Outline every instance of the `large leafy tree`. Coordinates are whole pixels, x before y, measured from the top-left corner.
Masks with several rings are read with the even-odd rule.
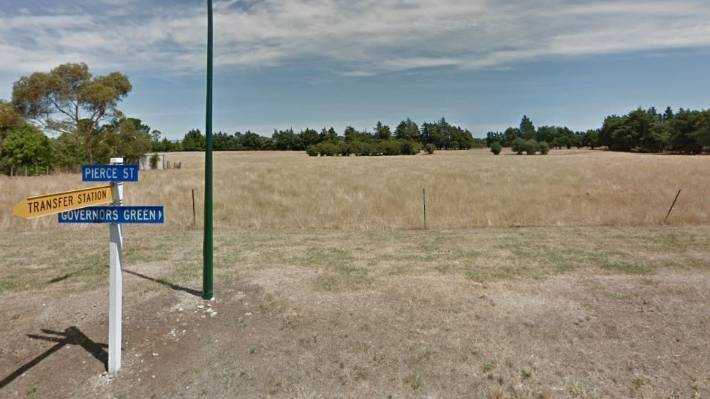
[[[701,119],[698,117],[702,114],[698,111],[685,110],[681,108],[670,121],[669,145],[670,149],[677,152],[692,153],[698,153],[702,151],[702,143],[698,141],[699,135],[698,135]]]
[[[85,63],[69,63],[58,66],[47,73],[39,72],[23,77],[13,85],[13,104],[26,117],[41,123],[48,129],[63,133],[76,133],[80,139],[87,160],[93,163],[97,136],[105,123],[122,119],[122,115],[117,106],[129,93],[132,87],[127,77],[119,72],[115,72],[100,76],[93,76]]]
[[[400,122],[400,123],[395,130],[395,138],[400,139],[414,141],[418,141],[420,138],[420,131],[418,125],[410,119],[408,118],[404,121]]]

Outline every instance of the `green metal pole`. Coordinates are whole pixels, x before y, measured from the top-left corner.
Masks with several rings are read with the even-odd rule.
[[[206,109],[206,142],[205,165],[205,190],[204,213],[203,268],[203,299],[209,300],[213,298],[213,189],[212,124],[213,54],[213,13],[212,0],[208,0],[208,41],[207,64],[207,86]]]

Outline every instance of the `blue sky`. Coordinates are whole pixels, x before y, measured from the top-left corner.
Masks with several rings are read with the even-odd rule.
[[[392,125],[407,117],[419,122],[443,117],[480,135],[516,124],[525,113],[537,124],[563,124],[579,130],[598,127],[606,114],[625,112],[638,106],[705,108],[710,101],[710,80],[705,77],[710,66],[710,4],[696,0],[659,1],[635,0],[604,1],[560,0],[215,0],[216,28],[215,129],[229,132],[250,130],[269,135],[274,128],[335,126],[340,132],[347,125],[370,130],[379,119]],[[12,82],[33,71],[46,71],[63,62],[86,62],[96,74],[119,70],[129,75],[135,89],[121,107],[128,116],[139,117],[171,138],[181,137],[188,129],[204,126],[205,1],[75,0],[0,0],[0,98],[10,98]]]

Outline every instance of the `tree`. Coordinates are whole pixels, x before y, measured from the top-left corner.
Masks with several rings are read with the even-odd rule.
[[[672,147],[686,148],[688,143],[684,142],[683,134],[676,137],[670,129],[674,126],[673,122],[679,118],[675,115],[672,120],[664,121],[653,108],[646,110],[639,108],[621,116],[612,115],[606,118],[599,134],[599,140],[602,145],[606,145],[612,151],[637,151],[656,152],[663,151],[670,143]],[[680,110],[679,115],[684,111]]]
[[[513,143],[516,139],[521,137],[521,133],[520,129],[513,127],[509,127],[503,132],[504,141],[502,144],[505,146],[512,146]]]
[[[158,142],[161,140],[162,132],[158,130],[152,130],[151,134],[150,132],[152,142]]]
[[[586,132],[584,136],[584,146],[591,148],[592,150],[600,146],[599,131],[599,129],[591,129]]]
[[[392,134],[389,126],[387,125],[383,125],[382,122],[378,121],[376,125],[374,134],[376,139],[381,140],[389,140],[392,138]]]
[[[548,143],[553,142],[556,137],[560,134],[558,133],[559,129],[555,126],[541,126],[537,128],[536,140],[540,142],[544,141]]]
[[[275,130],[272,136],[272,140],[274,149],[281,150],[301,150],[305,149],[301,140],[300,136],[294,133],[293,129],[287,129],[289,130],[279,131]]]
[[[429,143],[440,149],[471,149],[476,143],[470,131],[465,130],[458,126],[452,126],[443,118],[434,123],[423,123],[421,130],[421,142],[425,144]]]
[[[94,162],[94,137],[98,133],[103,122],[119,119],[123,116],[116,106],[130,93],[132,87],[127,77],[119,72],[93,77],[86,64],[69,64],[59,65],[48,73],[38,72],[22,78],[13,85],[13,104],[26,117],[44,124],[46,128],[62,133],[71,132],[78,133],[88,161]]]
[[[702,151],[703,144],[698,140],[699,136],[699,127],[701,127],[699,121],[700,113],[695,111],[680,109],[669,123],[669,134],[668,143],[671,150],[676,152],[691,153],[698,153]]]
[[[29,125],[9,130],[7,135],[3,141],[3,146],[0,152],[0,165],[7,171],[24,167],[40,167],[45,168],[52,165],[52,149],[49,138],[37,128]]]
[[[15,108],[13,105],[4,101],[0,100],[0,151],[2,151],[3,141],[9,130],[20,128],[25,126],[25,120]]]
[[[408,118],[404,121],[400,122],[400,123],[395,130],[395,138],[399,139],[415,141],[420,141],[420,131],[418,125],[414,122]]]
[[[525,114],[520,123],[520,128],[519,126],[520,133],[522,138],[528,140],[535,139],[536,131],[533,122]]]
[[[182,143],[182,147],[184,151],[204,151],[206,143],[205,138],[199,129],[191,129],[184,137]]]
[[[15,107],[10,103],[0,100],[0,135],[2,132],[10,129],[19,128],[25,125],[25,121],[21,114],[17,111]]]
[[[320,134],[320,140],[321,142],[326,141],[337,141],[338,137],[337,132],[333,129],[335,128],[331,127],[327,130],[324,126]]]
[[[304,146],[306,147],[320,143],[320,137],[317,131],[309,128],[308,128],[298,134]]]
[[[150,151],[151,147],[151,137],[147,129],[137,127],[135,121],[130,119],[113,120],[111,124],[105,125],[102,129],[102,138],[97,155],[101,157],[97,160],[102,163],[107,163],[112,156],[123,156],[126,163],[138,163],[142,155]]]
[[[696,128],[695,137],[699,146],[704,147],[706,150],[710,148],[710,110],[707,110],[700,112],[696,120]]]
[[[652,134],[655,126],[658,120],[656,116],[657,114],[654,108],[649,109],[648,111],[638,108],[627,115],[625,122],[626,131],[630,134],[631,139],[633,143],[632,147],[639,147],[642,151],[651,152],[657,152],[661,150],[665,147],[665,143],[662,142],[661,137],[657,137]]]
[[[53,145],[55,157],[54,157],[56,165],[66,168],[72,168],[81,164],[86,163],[85,154],[81,146],[82,141],[78,134],[74,132],[66,132],[61,134],[57,139],[53,141]]]
[[[617,115],[611,115],[606,117],[600,130],[599,136],[601,145],[608,147],[609,150],[618,150],[627,151],[631,149],[631,145],[626,138],[624,123],[624,118]]]
[[[509,145],[509,143],[506,143],[505,140],[504,134],[500,132],[488,132],[486,136],[485,142],[486,146],[491,147],[493,143],[497,142],[498,143],[502,146]]]
[[[142,120],[141,119],[133,118],[126,118],[126,120],[130,121],[134,126],[136,130],[137,130],[150,134],[151,130],[150,126],[144,124]]]
[[[247,150],[266,150],[272,148],[272,143],[270,139],[253,132],[248,131],[242,135],[240,141],[242,146]]]
[[[662,116],[662,120],[667,121],[672,120],[674,116],[674,113],[671,107],[669,105],[664,112]]]

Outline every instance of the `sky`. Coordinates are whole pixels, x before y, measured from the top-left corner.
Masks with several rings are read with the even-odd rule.
[[[334,126],[340,133],[347,125],[371,130],[379,119],[391,126],[408,117],[418,122],[445,119],[472,131],[475,136],[517,125],[525,113],[538,125],[565,125],[577,131],[600,127],[605,115],[624,113],[637,107],[707,108],[710,103],[710,0],[649,1],[645,0],[592,1],[578,0],[215,0],[215,130],[230,132],[251,130],[268,136],[276,129]],[[10,99],[13,82],[33,72],[47,71],[65,62],[87,62],[95,76],[118,70],[129,76],[134,89],[119,107],[127,116],[136,117],[173,139],[182,137],[187,130],[205,126],[206,0],[0,0],[0,99]]]

